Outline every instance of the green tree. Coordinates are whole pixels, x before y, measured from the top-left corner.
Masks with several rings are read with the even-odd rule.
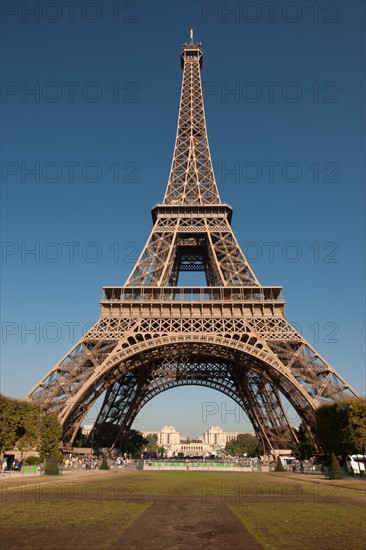
[[[366,398],[359,399],[354,398],[352,399],[340,400],[328,404],[324,404],[316,410],[317,430],[317,435],[321,446],[326,453],[331,454],[340,455],[345,459],[347,455],[363,453],[366,443]]]
[[[55,454],[51,454],[53,455],[49,456],[45,466],[45,475],[59,475],[58,456]]]
[[[297,435],[298,435],[298,443],[294,447],[294,451],[295,457],[299,460],[308,460],[314,453],[314,446],[312,438],[308,430],[304,424],[300,424]]]
[[[41,409],[38,404],[25,400],[15,399],[1,395],[0,398],[0,445],[1,455],[5,451],[17,447],[23,456],[25,451],[32,449],[36,446],[39,438],[39,430]]]
[[[365,398],[361,399],[354,399],[349,402],[348,409],[350,423],[352,427],[353,432],[354,444],[354,449],[356,454],[361,454],[365,452],[366,446],[366,399]]]
[[[278,455],[276,462],[275,471],[278,472],[284,472],[285,470],[283,466],[282,462],[279,456]]]
[[[237,440],[239,445],[243,449],[244,449],[247,454],[247,456],[251,457],[256,456],[258,449],[258,441],[256,437],[248,433],[244,433],[246,434],[239,434]]]
[[[19,436],[16,443],[16,447],[20,450],[22,457],[26,451],[34,449],[38,444],[40,433],[40,421],[41,411],[40,406],[32,402],[20,401],[19,404],[19,422],[17,431]]]
[[[14,448],[18,438],[17,430],[18,424],[18,413],[17,400],[5,396],[0,393],[0,448],[1,458],[2,458],[4,451]]]
[[[51,455],[55,455],[58,451],[60,441],[62,437],[62,427],[55,413],[49,413],[41,416],[40,423],[40,429],[38,449],[40,455],[43,459],[48,460]]]
[[[333,452],[331,455],[330,467],[330,471],[334,473],[342,473],[342,469],[337,458]]]
[[[134,455],[143,451],[148,442],[148,440],[138,431],[134,430],[130,430],[127,437],[124,442],[124,450],[129,454]]]
[[[25,464],[30,465],[39,465],[42,461],[42,459],[38,456],[29,456],[24,460]]]
[[[233,455],[241,455],[245,454],[250,457],[256,456],[258,449],[258,442],[257,438],[251,435],[252,434],[239,434],[236,440],[232,440],[227,443],[225,449],[228,452]]]
[[[230,440],[232,441],[228,441],[225,446],[225,451],[232,455],[236,454],[237,448],[235,440]]]
[[[344,473],[341,467],[337,458],[334,453],[331,453],[331,457],[329,463],[328,470],[329,470],[328,474],[330,479],[341,479],[344,477]]]
[[[157,441],[158,439],[157,434],[153,433],[154,434],[148,434],[145,439],[147,440],[147,442],[144,448],[146,447],[146,451],[149,453],[157,453],[158,451],[158,446]]]
[[[42,415],[40,406],[34,402],[12,398],[0,395],[0,450],[3,455],[4,451],[17,447],[23,456],[26,451],[38,448],[43,458],[47,459],[53,454],[58,452],[58,448],[59,442],[62,436],[62,428],[55,414]]]
[[[101,470],[109,470],[109,466],[107,460],[105,456],[104,455],[101,463],[101,464],[99,468]]]

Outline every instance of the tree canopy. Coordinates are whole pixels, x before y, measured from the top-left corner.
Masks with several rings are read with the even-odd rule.
[[[156,453],[157,454],[163,454],[164,452],[164,448],[158,445],[158,437],[156,433],[151,433],[153,434],[148,434],[145,438],[147,441],[146,446],[145,444],[144,450],[146,447],[146,452],[150,454]]]
[[[245,454],[250,457],[256,456],[258,449],[258,441],[256,437],[250,434],[247,433],[243,434],[239,434],[236,440],[232,440],[227,443],[225,449],[228,452],[233,455],[241,455]]]
[[[307,460],[313,455],[315,450],[313,440],[311,436],[309,431],[304,424],[300,424],[300,425],[297,431],[298,443],[294,447],[294,451],[295,457],[299,460]]]
[[[360,454],[364,452],[366,443],[366,398],[361,399],[353,398],[351,399],[341,400],[326,404],[321,405],[316,411],[317,427],[317,433],[320,444],[324,451],[331,455],[333,451],[335,455],[345,457],[351,454]]]
[[[139,431],[131,429],[129,432],[127,437],[125,441],[125,451],[129,454],[134,455],[143,451],[145,447],[149,442]]]
[[[0,450],[1,454],[16,447],[23,453],[28,450],[35,449],[39,450],[41,457],[46,459],[58,450],[59,443],[62,437],[62,428],[55,414],[43,414],[39,405],[29,401],[11,398],[0,394]]]
[[[52,413],[46,415],[42,415],[40,419],[40,425],[39,440],[38,449],[41,457],[47,459],[57,451],[60,441],[62,437],[62,428],[56,415]]]

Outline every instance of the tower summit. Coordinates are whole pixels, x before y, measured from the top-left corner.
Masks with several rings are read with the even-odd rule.
[[[163,203],[153,207],[153,227],[145,247],[124,286],[104,287],[99,320],[89,331],[40,381],[28,394],[27,398],[39,403],[45,411],[56,412],[64,428],[63,443],[71,447],[84,416],[99,397],[104,394],[104,401],[90,438],[101,446],[121,447],[137,415],[145,404],[163,391],[185,385],[200,385],[215,389],[232,398],[246,413],[265,451],[290,448],[297,439],[297,434],[286,413],[283,398],[290,403],[309,430],[315,433],[315,410],[321,403],[358,394],[287,321],[281,287],[260,286],[231,229],[231,207],[221,202],[215,180],[208,143],[201,84],[202,48],[194,39],[192,28],[189,43],[184,44],[180,54],[183,73],[177,132],[170,175]],[[179,286],[179,273],[203,271],[206,279],[206,286]]]
[[[181,63],[183,74],[178,123],[174,154],[167,188],[164,199],[164,204],[188,204],[192,205],[205,204],[216,204],[221,202],[216,184],[208,142],[200,72],[203,56],[201,44],[193,41],[193,29],[191,29],[189,43],[184,44],[181,51]]]
[[[194,38],[193,34],[194,32],[193,28],[190,28],[190,44],[193,44],[194,42]]]
[[[204,272],[208,286],[259,285],[259,284],[231,230],[232,207],[221,202],[215,179],[208,141],[203,99],[200,69],[202,65],[202,48],[200,43],[195,43],[191,29],[189,43],[184,44],[181,51],[181,59],[183,74],[176,139],[169,178],[163,204],[155,206],[152,211],[154,224],[153,231],[138,261],[125,285],[131,286],[177,286],[180,272],[187,271]]]

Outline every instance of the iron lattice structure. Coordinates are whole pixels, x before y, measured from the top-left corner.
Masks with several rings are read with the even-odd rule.
[[[182,385],[195,384],[216,389],[232,398],[245,411],[266,451],[288,447],[297,437],[283,405],[283,395],[309,428],[315,429],[315,408],[324,401],[359,395],[312,347],[286,320],[281,287],[264,287],[259,284],[231,229],[232,207],[221,202],[215,180],[208,142],[201,84],[202,49],[191,34],[190,42],[184,45],[181,52],[183,78],[176,140],[169,180],[163,203],[152,208],[153,228],[145,246],[124,287],[104,287],[99,321],[50,371],[28,394],[28,398],[41,404],[44,410],[57,413],[64,427],[64,445],[71,446],[83,419],[94,402],[104,393],[104,400],[91,436],[101,438],[110,445],[119,445],[129,430],[137,414],[148,401],[162,392]],[[179,274],[185,271],[202,271],[206,277],[206,287],[178,287]]]

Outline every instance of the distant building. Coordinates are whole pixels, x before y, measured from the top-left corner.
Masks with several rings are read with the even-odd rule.
[[[139,432],[145,437],[147,437],[150,435],[157,435],[157,442],[158,446],[164,447],[164,448],[173,444],[179,444],[181,439],[181,435],[173,426],[167,425],[162,428],[161,431],[143,431]]]
[[[218,426],[211,426],[202,436],[198,437],[193,441],[189,441],[186,437],[182,437],[180,433],[172,425],[166,425],[159,431],[140,431],[144,437],[154,434],[157,436],[157,443],[159,447],[163,447],[167,457],[179,456],[177,454],[183,454],[186,456],[207,456],[211,454],[216,454],[224,449],[228,441],[236,440],[239,434],[244,432],[224,432],[222,428]],[[81,426],[82,435],[89,435],[93,427],[93,424]]]
[[[243,432],[225,432],[218,426],[212,426],[202,435],[202,441],[212,446],[216,450],[225,448],[227,442],[237,439],[238,435]]]
[[[218,426],[212,426],[201,436],[190,442],[185,438],[181,437],[181,434],[171,425],[162,427],[161,431],[143,431],[141,432],[144,437],[155,433],[157,437],[157,444],[164,448],[165,452],[168,457],[177,456],[182,453],[186,456],[206,456],[211,454],[215,454],[225,448],[227,442],[236,439],[240,432],[225,432]]]

